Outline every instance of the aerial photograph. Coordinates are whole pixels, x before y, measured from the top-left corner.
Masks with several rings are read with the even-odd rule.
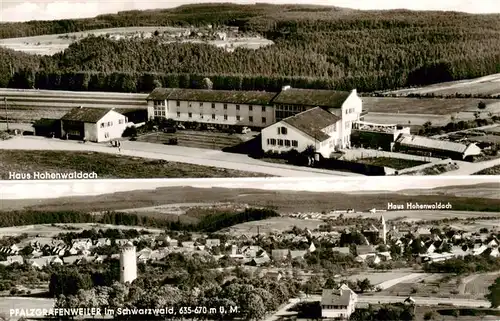
[[[475,3],[468,1],[393,1],[394,5],[378,1],[310,1],[255,3],[244,1],[210,3],[206,1],[123,1],[36,1],[2,0],[0,21],[0,180],[125,178],[175,178],[381,176],[495,175],[500,173],[500,6],[497,1],[480,0]]]
[[[115,180],[27,182],[3,181],[1,185],[3,196],[0,209],[0,313],[2,320],[76,320],[80,319],[157,320],[381,320],[497,320],[500,315],[500,182],[491,176],[438,179],[422,176],[405,179],[396,177],[375,183],[373,179],[359,178],[339,182],[335,177],[317,180],[272,178],[201,180],[138,180],[120,185]]]

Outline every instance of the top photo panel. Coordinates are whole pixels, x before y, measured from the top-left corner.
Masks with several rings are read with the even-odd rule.
[[[500,175],[500,15],[441,11],[391,10],[364,10],[322,6],[224,3],[196,5],[145,11],[135,10],[83,18],[66,17],[62,20],[4,22],[0,24],[0,180],[120,178],[163,178],[373,176],[428,175]]]

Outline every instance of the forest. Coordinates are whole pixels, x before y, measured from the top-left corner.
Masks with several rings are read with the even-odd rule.
[[[0,25],[0,37],[14,37],[78,31],[109,27],[152,26],[196,26],[216,25],[237,26],[242,31],[258,33],[275,44],[257,49],[236,48],[233,53],[204,43],[164,43],[161,38],[112,40],[105,37],[89,37],[72,44],[64,52],[51,56],[34,56],[5,49],[0,50],[0,87],[131,92],[147,92],[159,85],[168,87],[199,88],[202,79],[207,76],[214,82],[214,89],[275,91],[285,84],[300,88],[314,88],[344,90],[356,88],[363,93],[478,77],[500,72],[500,15],[476,15],[452,12],[417,12],[401,10],[385,11],[361,11],[331,7],[282,6],[262,4],[252,5],[208,5],[184,6],[167,10],[125,12],[88,19],[61,21],[40,21]]]
[[[89,213],[78,212],[74,211],[53,211],[55,212],[33,210],[21,211],[1,212],[0,219],[0,227],[6,227],[39,224],[74,223],[96,223],[117,225],[136,226],[160,228],[177,231],[204,232],[215,232],[234,225],[246,222],[261,220],[272,217],[276,217],[280,215],[273,210],[262,208],[248,208],[241,212],[222,212],[203,216],[195,223],[185,223],[157,217],[139,215],[130,213],[108,212],[100,216],[93,215]]]

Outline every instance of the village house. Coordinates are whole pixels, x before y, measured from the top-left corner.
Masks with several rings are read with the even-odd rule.
[[[339,289],[323,289],[321,300],[321,314],[322,318],[327,320],[340,319],[349,319],[351,315],[355,310],[356,305],[357,301],[357,296],[347,285],[343,284]]]
[[[102,108],[77,107],[73,109],[61,118],[61,135],[70,139],[74,139],[81,140],[85,139],[92,142],[104,142],[121,138],[123,133],[127,126],[127,117],[119,113],[112,109]]]

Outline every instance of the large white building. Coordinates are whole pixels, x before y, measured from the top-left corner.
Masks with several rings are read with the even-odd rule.
[[[103,142],[108,141],[122,137],[122,135],[127,126],[127,117],[111,109],[105,108],[99,108],[77,107],[70,111],[61,118],[61,136],[64,137],[66,136],[71,139],[84,139],[94,142]]]
[[[357,295],[347,285],[343,284],[339,289],[323,289],[321,301],[322,319],[339,319],[348,320],[351,315],[355,310],[356,305],[357,301]]]
[[[148,119],[159,118],[173,119],[178,122],[195,122],[222,127],[228,127],[237,125],[262,128],[274,123],[274,109],[272,105],[272,100],[278,93],[274,93],[257,91],[234,91],[191,89],[169,88],[156,88],[148,97]]]
[[[156,88],[148,97],[148,119],[161,118],[172,119],[178,122],[195,122],[224,127],[239,125],[255,128],[264,128],[286,118],[316,107],[320,107],[327,110],[341,119],[341,128],[338,129],[344,146],[348,145],[351,127],[353,122],[359,120],[362,110],[362,102],[356,91],[346,92],[329,90],[297,89],[286,86],[279,92],[210,90],[200,89]]]
[[[130,242],[124,245],[120,253],[120,282],[123,283],[128,283],[126,282],[132,283],[137,277],[137,264],[136,249],[134,245]]]

